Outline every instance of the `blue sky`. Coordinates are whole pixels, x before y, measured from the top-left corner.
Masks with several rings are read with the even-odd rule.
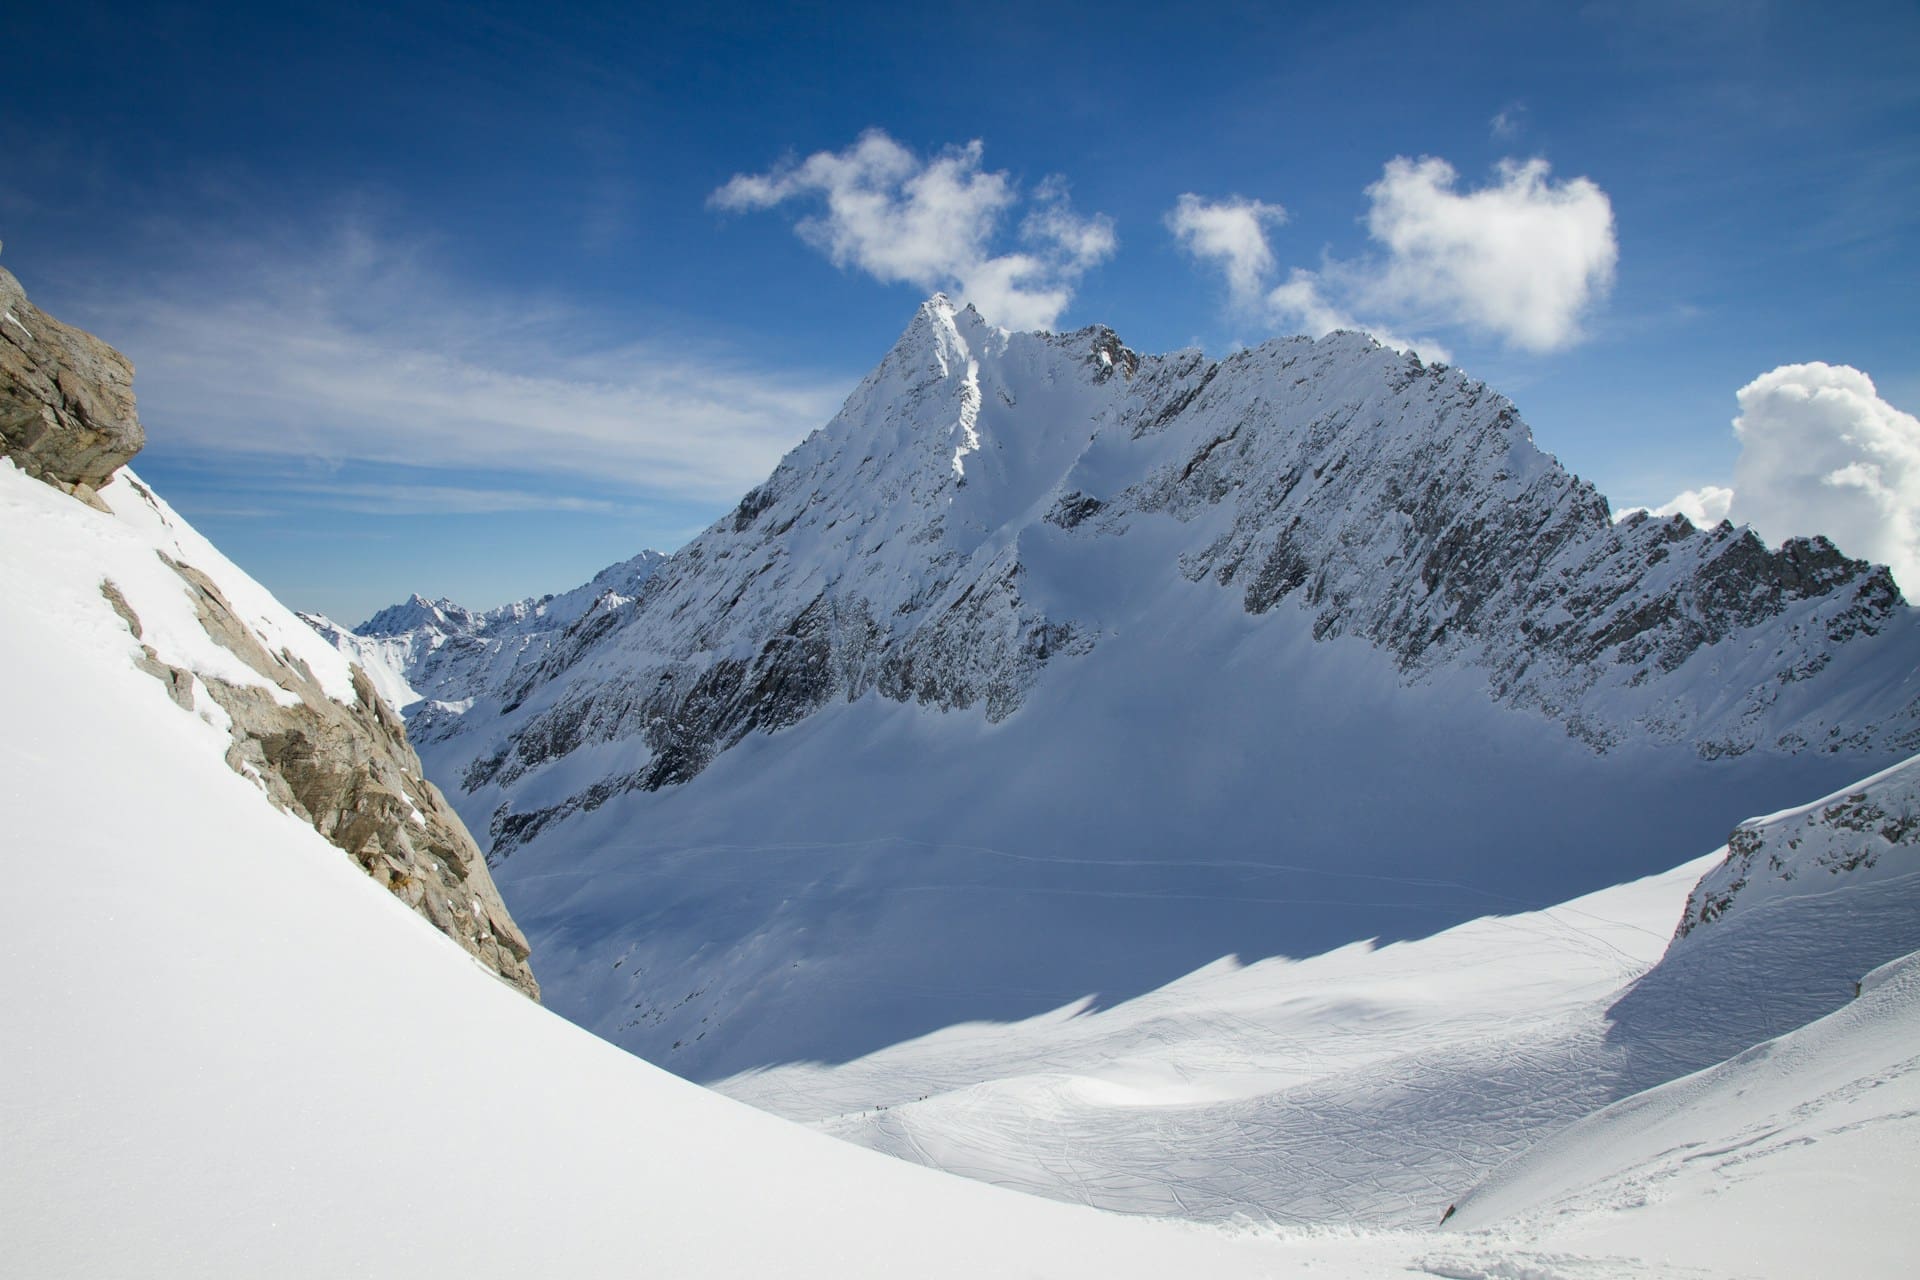
[[[0,116],[0,257],[45,310],[98,331],[133,358],[150,447],[136,466],[226,551],[291,603],[355,621],[415,588],[478,605],[571,585],[645,545],[672,549],[717,515],[836,407],[935,283],[1061,329],[1106,322],[1142,352],[1199,344],[1216,353],[1337,317],[1437,351],[1514,398],[1542,444],[1624,506],[1736,481],[1736,393],[1776,367],[1822,361],[1870,374],[1866,413],[1920,405],[1920,11],[1912,5],[1727,4],[1215,5],[1177,15],[1146,6],[840,5],[822,9],[329,3],[29,6],[7,22],[15,58]],[[833,214],[828,200],[877,197],[878,218]]]

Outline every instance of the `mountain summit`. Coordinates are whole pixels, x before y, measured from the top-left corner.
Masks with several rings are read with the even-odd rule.
[[[694,1074],[843,1051],[963,1017],[1028,1012],[1096,990],[1123,993],[1234,951],[1253,955],[1426,931],[1493,908],[1555,901],[1682,858],[1776,798],[1836,785],[1920,747],[1920,631],[1889,575],[1816,537],[1771,550],[1748,530],[1636,516],[1615,524],[1603,496],[1539,449],[1510,402],[1481,383],[1350,333],[1276,340],[1216,362],[1192,351],[1143,358],[1098,325],[1064,335],[1005,332],[936,295],[833,420],[792,451],[765,482],[589,628],[572,628],[431,732],[427,752],[537,935],[580,967],[547,983],[557,1007],[614,1039]],[[848,974],[886,972],[896,960],[919,978],[856,990]]]

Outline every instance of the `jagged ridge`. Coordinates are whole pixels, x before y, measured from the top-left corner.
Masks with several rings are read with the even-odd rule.
[[[1602,495],[1539,450],[1509,401],[1456,371],[1383,348],[1357,333],[1275,341],[1215,363],[1192,351],[1142,359],[1101,326],[1065,335],[1006,333],[936,297],[831,423],[794,450],[738,507],[675,557],[595,636],[556,647],[492,692],[504,720],[482,715],[461,728],[490,738],[462,774],[462,787],[504,795],[532,771],[595,743],[642,743],[642,760],[536,812],[501,803],[492,823],[496,855],[555,819],[625,791],[682,784],[751,732],[790,726],[830,702],[868,693],[1001,719],[1014,713],[1047,665],[1097,645],[1105,601],[1075,612],[1031,585],[1032,563],[1052,539],[1120,539],[1150,525],[1182,575],[1237,592],[1250,615],[1285,607],[1309,613],[1316,637],[1357,636],[1391,653],[1410,684],[1446,667],[1480,669],[1495,699],[1552,717],[1597,751],[1634,737],[1688,744],[1708,758],[1764,750],[1909,750],[1920,744],[1915,702],[1857,696],[1886,647],[1865,644],[1891,627],[1909,668],[1920,644],[1891,576],[1814,537],[1769,550],[1748,530],[1636,516],[1615,525]]]

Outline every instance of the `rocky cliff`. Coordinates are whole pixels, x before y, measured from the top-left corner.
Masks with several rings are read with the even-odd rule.
[[[122,467],[144,443],[131,391],[132,365],[97,338],[54,321],[28,303],[15,277],[0,268],[0,439],[13,466],[96,509],[99,525],[85,531],[103,553],[95,571],[98,599],[129,633],[129,660],[155,678],[178,707],[226,733],[225,757],[235,772],[253,781],[271,802],[310,824],[379,882],[502,979],[538,999],[526,940],[502,903],[481,855],[460,819],[423,772],[399,718],[378,696],[364,671],[348,666]]]

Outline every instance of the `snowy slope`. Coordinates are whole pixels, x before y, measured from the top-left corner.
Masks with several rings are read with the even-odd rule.
[[[1490,1165],[1611,1098],[1612,1064],[1598,1059],[1605,1006],[1660,958],[1681,901],[1710,859],[1537,913],[1480,919],[1426,939],[1377,948],[1360,943],[1302,960],[1271,959],[1243,967],[1227,960],[1112,1009],[1076,1004],[1030,1021],[956,1026],[840,1066],[805,1064],[772,1068],[718,1083],[720,1091],[874,1149],[1018,1189],[1119,1211],[1204,1219],[1426,1227]]]
[[[1583,1253],[1651,1252],[1671,1267],[1729,1268],[1730,1255],[1741,1255],[1740,1270],[1783,1276],[1909,1274],[1920,1255],[1920,1223],[1911,1210],[1916,1168],[1920,1170],[1920,954],[1911,954],[1864,975],[1861,996],[1843,1009],[1704,1071],[1616,1104],[1562,1131],[1503,1166],[1464,1199],[1449,1227],[1466,1230],[1494,1223],[1546,1237],[1553,1246]]]
[[[1849,1275],[1905,1275],[1904,1207],[1912,1200],[1908,1087],[1850,1092],[1846,1106],[1767,1148],[1769,1178],[1744,1185],[1671,1178],[1653,1211],[1620,1202],[1612,1186],[1673,1161],[1612,1140],[1589,1168],[1558,1156],[1539,1185],[1603,1188],[1567,1214],[1452,1233],[1230,1230],[1111,1217],[888,1161],[697,1089],[594,1039],[504,987],[222,760],[227,735],[133,665],[126,626],[97,586],[109,574],[154,621],[152,640],[174,662],[219,664],[197,623],[167,612],[178,580],[144,580],[153,547],[125,523],[0,467],[0,521],[13,554],[0,558],[0,662],[31,677],[0,682],[0,800],[10,814],[0,873],[16,908],[0,941],[0,1018],[10,1047],[0,1058],[0,1227],[8,1271],[37,1277],[566,1275],[757,1276],[1455,1276],[1614,1280],[1658,1274],[1795,1275],[1827,1209],[1855,1214],[1862,1228],[1826,1246]],[[1613,981],[1649,950],[1640,922],[1684,887],[1676,874],[1528,921],[1494,921],[1406,950],[1369,979],[1363,951],[1323,958],[1314,985],[1336,1004],[1396,1001],[1403,1012],[1372,1019],[1402,1052],[1417,1048],[1422,1020],[1450,1039],[1503,1003],[1547,1013]],[[1790,1085],[1872,1077],[1891,1039],[1848,1034],[1801,1042],[1812,1062]],[[1230,1003],[1207,990],[1224,969],[1161,1003],[1162,1025]],[[1717,922],[1688,947],[1703,953],[1793,904],[1780,902]],[[1439,969],[1518,945],[1524,960],[1486,974],[1488,990]],[[1894,1173],[1847,1184],[1847,1203],[1817,1183],[1844,1160]],[[1109,1106],[1164,1086],[1116,1072],[1104,1079]],[[1675,1121],[1714,1134],[1743,1116],[1682,1106]],[[308,643],[267,598],[233,602],[266,622],[280,616],[290,653]],[[165,535],[204,566],[223,563],[174,517]],[[1356,1066],[1373,1055],[1351,1016],[1333,1016]],[[1903,1003],[1888,1024],[1911,1045],[1912,1013]],[[1769,1235],[1745,1230],[1754,1203],[1771,1215]],[[1573,963],[1567,974],[1539,972],[1549,954]],[[104,497],[136,496],[124,476]],[[1684,1247],[1691,1272],[1662,1261]],[[1899,881],[1861,881],[1879,896]]]
[[[1815,802],[1745,822],[1731,835],[1726,857],[1692,892],[1679,929],[1696,946],[1714,935],[1714,922],[1806,895],[1845,889],[1850,894],[1883,880],[1897,880],[1920,873],[1920,771],[1909,760]]]
[[[1794,877],[1763,897],[1676,936],[1675,922],[1744,859],[1725,849],[1665,874],[1536,913],[1478,920],[1428,939],[1241,968],[1223,963],[1111,1010],[1075,1006],[1026,1022],[955,1027],[841,1066],[795,1065],[722,1081],[720,1090],[878,1150],[1023,1190],[1112,1209],[1193,1218],[1425,1227],[1491,1168],[1593,1111],[1721,1061],[1845,1005],[1859,974],[1920,947],[1920,873],[1909,844],[1879,848],[1877,858],[1830,858],[1833,849],[1883,841],[1862,813],[1897,811],[1920,784],[1920,760],[1912,760],[1814,804],[1742,825],[1735,835],[1796,848],[1820,874]],[[1920,1021],[1897,1031],[1920,1054]],[[1529,1194],[1541,1181],[1523,1172],[1511,1184]],[[1821,1069],[1852,1071],[1844,1049]]]
[[[1357,940],[1417,938],[1490,912],[1536,909],[1661,869],[1719,842],[1736,820],[1884,767],[1914,746],[1920,625],[1884,573],[1813,539],[1770,552],[1746,531],[1641,519],[1612,524],[1602,497],[1539,450],[1507,400],[1454,371],[1415,363],[1356,335],[1276,341],[1215,364],[1192,352],[1141,359],[1098,327],[1067,335],[1010,334],[935,298],[833,421],[804,442],[728,516],[667,562],[601,633],[556,647],[426,735],[425,761],[488,844],[501,883],[539,944],[553,1007],[622,1045],[699,1080],[799,1060],[843,1061],[959,1021],[1023,1019],[1087,996],[1112,1005],[1222,958],[1311,954]]]
[[[223,733],[173,702],[126,658],[126,633],[97,593],[101,572],[138,581],[111,519],[3,468],[14,481],[5,510],[10,550],[23,550],[21,506],[43,498],[78,513],[28,554],[0,558],[0,662],[33,675],[0,688],[0,771],[10,823],[0,862],[13,912],[0,949],[9,977],[0,998],[9,1049],[0,1058],[0,1228],[8,1274],[54,1276],[626,1275],[697,1276],[1063,1275],[1270,1274],[1278,1255],[1257,1243],[1095,1217],[902,1166],[806,1133],[672,1079],[575,1029],[495,981],[222,762]]]

